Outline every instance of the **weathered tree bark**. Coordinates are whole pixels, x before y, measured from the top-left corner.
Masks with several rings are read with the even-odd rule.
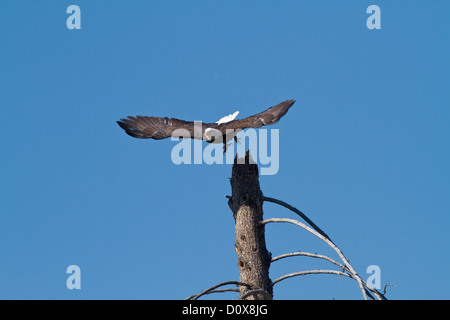
[[[235,220],[236,240],[235,247],[237,254],[240,277],[240,281],[248,284],[252,287],[239,286],[241,296],[252,290],[265,290],[271,297],[273,296],[272,283],[269,277],[270,255],[266,248],[264,226],[260,224],[263,219],[263,195],[259,183],[258,166],[252,161],[248,151],[245,160],[236,156],[232,169],[231,185],[232,191],[232,195],[228,202],[230,208],[233,212]],[[256,294],[248,297],[247,299],[253,299],[257,300],[266,299],[268,295]]]

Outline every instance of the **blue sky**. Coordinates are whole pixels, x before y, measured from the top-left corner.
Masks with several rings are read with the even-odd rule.
[[[333,239],[364,279],[368,265],[379,265],[382,284],[395,283],[386,296],[391,299],[449,299],[448,283],[450,210],[449,85],[450,38],[448,24],[450,5],[447,1],[232,1],[0,1],[0,138],[2,165],[0,171],[0,299],[182,299],[222,281],[238,280],[233,217],[224,195],[230,194],[231,165],[174,165],[169,155],[176,142],[132,139],[114,123],[126,115],[151,115],[212,122],[238,109],[242,118],[288,99],[298,100],[281,122],[267,129],[280,129],[280,166],[277,175],[259,177],[263,193],[301,209]],[[361,299],[357,282],[331,275],[300,277],[282,281],[273,288],[275,299]],[[267,248],[273,255],[300,250],[335,255],[325,244],[296,226],[270,224],[266,228]],[[296,257],[274,263],[269,272],[272,280],[288,272],[331,267],[328,263],[309,258]],[[68,30],[66,8],[73,3],[81,8],[81,30]],[[368,30],[366,8],[374,3],[381,8],[381,30]],[[73,263],[81,268],[81,290],[68,290],[66,268]],[[264,206],[264,216],[297,218],[292,212],[268,202]],[[236,294],[219,294],[211,297],[219,299],[237,299]]]

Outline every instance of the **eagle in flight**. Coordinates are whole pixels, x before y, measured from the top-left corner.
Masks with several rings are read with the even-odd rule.
[[[198,139],[203,140],[209,143],[224,143],[224,153],[228,146],[227,142],[233,139],[237,142],[236,136],[237,132],[247,128],[258,128],[265,125],[269,125],[277,123],[287,112],[291,106],[295,103],[295,100],[287,100],[257,114],[241,119],[235,120],[236,116],[238,115],[239,111],[224,117],[214,123],[208,123],[180,120],[175,118],[144,116],[129,116],[116,122],[129,135],[136,138],[151,138],[157,140],[164,139],[172,136],[174,137]],[[179,129],[184,129],[185,135],[179,135]]]

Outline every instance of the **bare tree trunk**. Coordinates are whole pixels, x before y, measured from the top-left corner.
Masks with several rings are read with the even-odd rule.
[[[271,298],[273,294],[272,283],[269,277],[270,255],[266,248],[264,226],[260,223],[263,219],[263,212],[262,208],[263,200],[263,195],[260,189],[259,181],[258,166],[252,161],[248,151],[243,164],[244,159],[238,159],[236,155],[232,170],[231,184],[232,190],[232,195],[228,203],[235,219],[236,239],[235,247],[237,254],[240,277],[240,281],[249,284],[250,288],[243,286],[239,288],[241,296],[252,290],[264,290],[266,294],[255,294],[248,297],[248,299],[262,300],[268,297],[267,292]]]

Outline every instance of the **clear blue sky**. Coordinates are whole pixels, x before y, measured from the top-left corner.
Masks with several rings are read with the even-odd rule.
[[[0,185],[0,299],[181,299],[223,281],[238,279],[233,216],[223,195],[230,194],[231,165],[173,165],[169,155],[176,142],[132,139],[115,122],[126,115],[151,115],[212,122],[238,109],[242,118],[287,99],[298,100],[288,113],[274,128],[280,129],[280,167],[277,175],[260,177],[263,194],[286,201],[300,209],[329,234],[364,279],[369,264],[381,267],[381,284],[394,283],[397,287],[388,289],[388,299],[449,299],[450,155],[449,141],[450,131],[450,38],[448,24],[450,5],[449,1],[306,1],[0,1],[0,140],[1,152]],[[300,277],[278,283],[273,290],[276,299],[361,299],[357,282],[331,275]],[[300,250],[335,255],[322,242],[293,225],[267,225],[266,245],[273,255]],[[298,257],[275,263],[269,271],[272,279],[289,272],[332,267],[326,262]],[[81,290],[66,289],[66,267],[75,264],[81,267]],[[81,30],[68,30],[66,8],[73,3],[81,7]],[[381,30],[368,30],[366,8],[373,3],[381,7]],[[269,203],[264,205],[264,217],[297,217],[288,210]],[[236,294],[220,294],[211,297],[237,299]]]

